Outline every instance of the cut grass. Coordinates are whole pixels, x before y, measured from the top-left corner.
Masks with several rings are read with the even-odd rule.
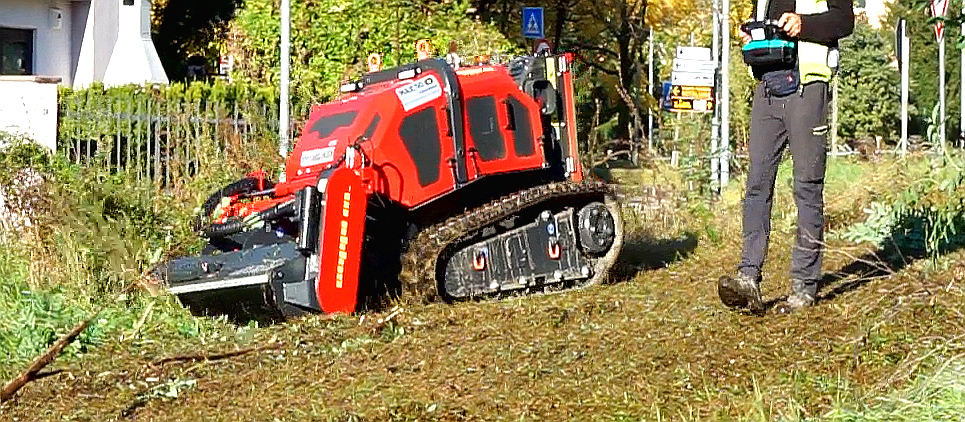
[[[200,331],[195,337],[170,335],[170,326],[142,333],[135,342],[109,340],[95,350],[57,366],[65,371],[29,385],[18,399],[0,409],[7,416],[21,420],[101,420],[123,418],[146,420],[355,420],[378,421],[437,420],[795,420],[816,418],[904,387],[930,360],[920,358],[936,350],[949,357],[965,351],[960,339],[965,323],[960,310],[965,294],[965,253],[955,250],[937,267],[915,263],[881,273],[859,262],[867,248],[832,240],[824,265],[831,276],[818,306],[795,315],[758,318],[725,310],[716,299],[715,279],[736,267],[740,246],[739,202],[727,198],[735,188],[729,187],[723,199],[699,219],[678,219],[650,231],[644,218],[621,261],[630,267],[649,269],[629,272],[627,281],[561,294],[499,301],[412,306],[386,323],[387,313],[356,316],[314,316],[262,328],[220,326]],[[793,225],[776,223],[763,293],[768,301],[784,295]],[[841,164],[869,170],[844,173],[835,181],[836,163],[829,170],[828,197],[874,197],[875,180],[886,166],[847,161]],[[254,352],[230,359],[155,364],[161,357],[234,350],[279,343],[285,347]],[[776,208],[786,220],[793,207],[787,188],[780,188]],[[860,203],[829,201],[829,212],[845,216]]]

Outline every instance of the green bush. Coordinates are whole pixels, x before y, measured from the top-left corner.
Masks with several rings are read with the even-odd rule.
[[[933,259],[950,248],[965,243],[965,172],[960,168],[959,159],[953,157],[933,158],[931,170],[922,175],[915,171],[910,175],[900,171],[891,182],[899,188],[885,194],[866,210],[867,217],[865,221],[854,225],[840,234],[843,238],[854,241],[867,241],[876,243],[885,248],[895,248],[899,251],[927,253]]]
[[[856,21],[854,33],[840,42],[841,58],[840,67],[837,77],[839,81],[839,110],[838,133],[845,139],[873,139],[878,136],[890,141],[896,141],[899,127],[900,87],[899,74],[891,65],[890,51],[892,40],[872,28],[866,18],[859,17]]]
[[[442,2],[421,2],[370,0],[296,0],[291,3],[292,49],[292,95],[296,102],[323,102],[335,95],[341,81],[358,76],[366,70],[366,57],[372,53],[382,53],[386,68],[415,61],[415,45],[418,39],[429,39],[437,56],[445,55],[450,41],[457,41],[462,55],[512,51],[512,45],[491,25],[481,23],[468,16],[470,2],[461,0]],[[269,0],[249,0],[237,13],[234,24],[242,36],[229,49],[239,56],[236,77],[276,86],[279,77],[280,52],[280,17],[276,2]]]

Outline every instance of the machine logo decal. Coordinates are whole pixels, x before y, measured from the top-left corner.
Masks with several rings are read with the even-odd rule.
[[[305,167],[334,161],[335,147],[335,146],[318,149],[314,149],[305,151],[301,154],[300,161],[300,166]]]
[[[411,83],[396,89],[396,93],[405,111],[409,111],[417,107],[425,104],[437,98],[442,95],[442,89],[438,81],[435,76],[430,75],[420,79],[416,80]]]
[[[348,257],[347,248],[349,240],[348,233],[349,221],[348,221],[351,199],[351,191],[346,191],[343,196],[343,204],[342,215],[344,219],[340,222],[339,245],[338,258],[336,270],[336,288],[342,288],[345,262]]]

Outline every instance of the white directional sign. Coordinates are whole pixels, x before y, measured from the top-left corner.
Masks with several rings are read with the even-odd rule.
[[[699,60],[712,61],[712,53],[710,48],[702,47],[678,46],[676,49],[676,53],[675,58],[685,60]]]
[[[711,49],[702,47],[677,47],[672,69],[671,82],[673,86],[693,86],[714,87],[715,79],[717,65],[715,61],[711,60]]]
[[[692,72],[713,73],[716,69],[716,63],[711,60],[688,60],[674,59],[673,64],[672,71],[677,72]]]
[[[676,55],[673,61],[670,85],[667,93],[669,110],[674,111],[703,112],[712,111],[714,106],[713,90],[715,86],[716,79],[717,63],[712,59],[711,48],[682,46],[676,48]]]
[[[685,85],[692,86],[697,86],[714,87],[714,73],[684,72],[672,72],[671,77],[671,81],[672,85],[677,86]]]

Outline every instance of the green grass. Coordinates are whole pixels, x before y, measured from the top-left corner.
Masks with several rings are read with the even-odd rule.
[[[32,225],[0,228],[0,377],[8,378],[20,371],[34,358],[74,325],[105,307],[78,339],[65,350],[62,359],[67,362],[110,342],[137,342],[149,335],[159,338],[197,337],[200,329],[212,329],[216,324],[209,320],[194,318],[169,296],[153,297],[140,289],[127,287],[141,282],[141,275],[168,250],[191,248],[186,213],[181,207],[160,206],[174,198],[151,195],[154,187],[136,182],[136,178],[92,168],[80,168],[50,156],[40,147],[16,142],[0,151],[0,167],[5,168],[0,183],[15,210],[31,217]],[[34,186],[24,185],[16,178],[27,169],[43,177],[43,182]],[[20,211],[15,206],[30,205]],[[130,293],[117,295],[126,288]]]
[[[844,406],[835,409],[821,420],[828,422],[874,422],[881,421],[904,422],[935,421],[958,421],[965,420],[965,367],[959,359],[947,358],[938,369],[930,374],[919,376],[910,388],[878,398],[859,408]]]
[[[406,306],[388,322],[389,312],[347,316],[312,316],[266,327],[231,326],[210,318],[191,318],[171,298],[132,295],[113,305],[104,316],[103,335],[51,367],[64,371],[28,385],[16,400],[0,407],[0,414],[21,420],[299,420],[342,421],[489,420],[656,421],[880,420],[899,411],[954,408],[954,391],[941,375],[914,384],[924,368],[952,374],[935,366],[965,351],[960,336],[965,326],[959,310],[965,300],[965,251],[951,250],[938,267],[913,261],[882,274],[862,265],[872,248],[832,238],[824,264],[830,280],[817,307],[795,315],[758,318],[725,310],[717,300],[714,281],[735,267],[740,251],[740,180],[736,182],[710,207],[687,202],[683,191],[643,212],[627,209],[631,232],[617,282],[563,294],[494,301]],[[132,283],[115,265],[140,267],[158,245],[176,245],[183,234],[177,228],[134,237],[141,221],[177,221],[178,217],[160,212],[121,185],[83,198],[107,198],[113,188],[125,192],[120,214],[134,217],[104,219],[108,228],[70,236],[42,261],[70,276],[35,280],[37,258],[0,252],[0,268],[20,285],[63,297],[64,307],[86,311],[106,300],[105,292]],[[894,178],[898,168],[916,169],[919,163],[874,163],[835,159],[828,170],[828,213],[835,227],[847,228],[864,217],[862,210],[872,199],[902,187]],[[793,237],[793,207],[784,166],[778,179],[775,226],[763,290],[766,301],[786,293],[789,254]],[[17,288],[0,291],[0,305],[12,306],[9,315],[41,315]],[[272,347],[228,359],[157,363],[161,358],[265,347]],[[91,205],[83,215],[104,216],[105,207]],[[49,256],[74,257],[71,265],[49,260]],[[65,312],[55,332],[77,317]],[[626,172],[623,180],[658,180]],[[114,237],[115,241],[94,243],[96,236]]]
[[[12,243],[8,240],[0,240],[0,363],[0,378],[5,379],[12,377],[74,325],[92,315],[104,305],[108,305],[78,338],[64,350],[61,360],[69,362],[108,343],[115,342],[127,344],[158,341],[167,338],[183,338],[198,337],[203,329],[209,331],[219,325],[218,321],[194,318],[169,296],[152,297],[145,293],[137,291],[118,297],[114,304],[107,301],[114,299],[85,283],[69,284],[60,281],[54,285],[46,275],[30,273],[41,269],[32,266],[25,255],[22,242]],[[30,279],[43,280],[34,282],[45,287],[31,286]]]

